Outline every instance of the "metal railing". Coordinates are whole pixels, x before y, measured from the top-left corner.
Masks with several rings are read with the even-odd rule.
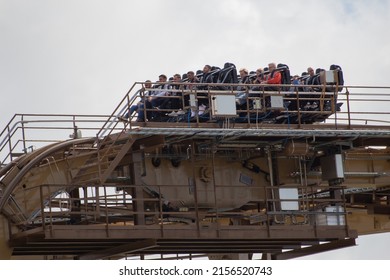
[[[388,116],[390,112],[387,105],[390,101],[390,87],[344,86],[340,93],[337,86],[322,85],[318,86],[296,85],[280,85],[277,90],[270,91],[267,85],[251,84],[239,85],[242,89],[238,90],[238,84],[194,84],[182,83],[168,84],[175,88],[165,89],[166,95],[151,97],[147,95],[162,90],[157,88],[162,83],[152,83],[152,88],[145,88],[145,83],[135,83],[114,111],[97,136],[101,137],[110,134],[110,129],[116,126],[118,121],[125,118],[124,122],[128,129],[141,126],[154,127],[161,127],[158,123],[166,123],[167,127],[187,124],[188,127],[201,127],[203,123],[223,119],[232,123],[257,124],[285,124],[290,128],[301,128],[302,124],[324,123],[338,129],[338,124],[346,126],[357,125],[367,125],[388,126],[390,122]],[[221,105],[233,107],[223,113],[218,113]],[[140,105],[138,110],[129,115],[129,109],[138,103]],[[142,110],[144,118],[140,123],[134,121]],[[175,103],[180,105],[172,106],[166,106],[166,104]],[[133,95],[132,89],[140,88]],[[164,104],[163,106],[153,106],[156,104]],[[201,109],[200,104],[207,104]],[[160,102],[154,102],[157,98]]]
[[[326,226],[346,226],[346,213],[344,202],[344,198],[334,199],[327,197],[318,197],[312,192],[312,187],[296,185],[287,188],[278,186],[266,188],[267,197],[247,202],[252,205],[251,210],[241,211],[227,210],[219,206],[217,201],[219,201],[218,192],[212,194],[216,196],[214,205],[207,211],[194,207],[198,201],[194,201],[194,205],[181,205],[179,201],[174,201],[168,206],[162,194],[167,190],[176,186],[165,185],[157,187],[160,195],[154,197],[134,198],[129,194],[138,188],[145,189],[144,185],[125,185],[120,188],[113,186],[79,187],[80,197],[73,197],[66,191],[68,186],[64,185],[63,190],[54,194],[50,198],[40,197],[40,209],[30,214],[25,222],[31,225],[40,226],[60,224],[99,224],[108,225],[121,223],[128,226],[137,226],[134,222],[135,216],[141,215],[146,225],[154,225],[163,230],[169,230],[169,224],[178,223],[192,225],[200,230],[203,222],[212,222],[224,227],[230,225],[226,221],[235,220],[248,221],[241,226],[261,226],[265,228],[284,225],[289,226],[297,225]],[[282,190],[294,190],[295,197],[281,197]],[[215,185],[216,189],[220,190],[238,188],[242,186],[233,186]],[[40,193],[46,193],[53,185],[42,185],[36,187],[41,189]],[[262,186],[250,186],[254,189],[264,190]],[[134,206],[135,202],[144,206],[138,209]]]
[[[56,114],[15,114],[0,134],[0,165],[3,166],[18,157],[22,155],[49,144],[59,142],[68,139],[86,137],[96,137],[97,132],[101,129],[102,125],[107,121],[109,115],[78,115]]]
[[[146,92],[162,91],[156,87],[162,83],[152,83],[152,88],[145,88],[145,83],[135,82],[116,107],[111,115],[76,115],[54,114],[15,114],[0,134],[0,165],[2,166],[19,156],[43,145],[81,136],[95,137],[102,139],[111,133],[146,125],[150,127],[160,127],[163,121],[167,127],[183,124],[189,127],[201,127],[203,122],[221,119],[221,115],[215,112],[215,98],[223,96],[234,96],[229,102],[233,99],[237,106],[231,115],[225,117],[230,123],[253,124],[258,128],[260,124],[283,124],[292,129],[301,128],[301,124],[320,123],[325,123],[337,129],[339,125],[349,128],[354,125],[390,126],[390,120],[388,116],[390,112],[390,87],[356,86],[344,86],[343,91],[338,92],[338,87],[320,86],[321,91],[310,91],[315,88],[317,90],[319,86],[291,85],[281,85],[277,91],[268,91],[266,85],[252,84],[239,85],[246,90],[237,90],[238,84],[197,84],[184,83],[168,84],[175,87],[166,90],[169,95],[158,97],[164,100],[180,100],[181,108],[149,108],[145,106],[137,111],[143,110],[145,116],[154,112],[160,117],[153,120],[146,120],[142,123],[134,122],[137,112],[129,116],[128,122],[124,122],[125,128],[121,126],[121,120],[128,112],[131,107],[147,97]],[[271,97],[280,97],[278,108],[273,107]],[[185,115],[168,115],[173,111],[183,110]],[[209,104],[208,108],[202,109],[197,106],[202,102]],[[240,99],[244,106],[238,104]]]

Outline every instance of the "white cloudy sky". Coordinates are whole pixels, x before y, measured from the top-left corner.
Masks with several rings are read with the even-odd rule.
[[[0,131],[15,113],[110,114],[132,84],[137,81],[156,80],[160,73],[169,75],[200,69],[206,64],[221,66],[226,62],[233,62],[237,66],[254,70],[272,61],[288,64],[293,74],[303,72],[308,66],[326,68],[335,63],[342,66],[346,83],[350,85],[389,85],[390,54],[390,37],[387,32],[390,25],[390,0],[293,0],[266,1],[260,0],[138,0],[0,0],[0,95]],[[387,234],[387,245],[390,240]]]

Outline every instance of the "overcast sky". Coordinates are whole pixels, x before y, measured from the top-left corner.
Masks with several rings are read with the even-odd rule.
[[[202,68],[205,63],[222,67],[225,62],[233,62],[238,68],[245,67],[252,71],[271,62],[289,64],[292,74],[300,74],[309,66],[329,69],[330,64],[338,64],[343,68],[345,81],[349,85],[380,85],[389,86],[390,52],[390,39],[388,35],[390,24],[390,0],[296,0],[292,1],[232,0],[144,0],[140,1],[116,0],[0,0],[0,93],[0,131],[15,113],[110,114],[133,83],[148,79],[157,80],[158,75],[164,73],[168,76]],[[376,254],[370,258],[377,256],[390,259],[390,252],[385,256]],[[352,255],[340,257],[353,258],[358,255],[355,250]],[[390,244],[390,236],[386,235],[387,249]],[[371,244],[377,237],[369,239]]]

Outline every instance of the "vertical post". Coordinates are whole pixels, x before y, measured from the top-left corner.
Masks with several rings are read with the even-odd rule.
[[[215,177],[215,150],[214,152],[215,147],[213,145],[212,152],[212,168],[213,180],[214,198],[214,204],[216,211],[216,218],[217,234],[217,238],[219,238],[219,225],[218,221],[219,217],[218,208],[217,197],[217,193]]]
[[[107,193],[106,186],[102,186],[104,191],[104,195],[105,209],[105,214],[106,218],[105,216],[106,228],[106,237],[110,237],[109,234],[109,227],[108,210],[108,206]]]
[[[127,109],[126,109],[128,113],[128,117],[129,121],[131,121],[130,108],[130,100],[129,93],[126,94]],[[142,91],[143,92],[141,89],[140,95],[141,101],[144,100],[143,97]]]
[[[160,226],[161,238],[165,237],[164,236],[164,229],[163,220],[164,218],[162,206],[163,204],[161,191],[161,187],[159,186],[158,185],[159,202],[159,210]]]
[[[143,107],[142,109],[144,114],[144,118],[143,122],[146,122],[147,118],[147,113],[151,110],[149,109],[147,109],[146,102],[146,96],[144,94],[144,90],[142,90],[141,93],[141,99],[143,103]],[[130,114],[129,116],[129,120],[131,118]],[[144,88],[144,85],[141,86]],[[153,108],[151,109],[152,111],[153,109]],[[153,114],[153,111],[152,112]]]
[[[272,202],[271,200],[272,205],[272,209],[270,210],[275,210],[274,191],[274,180],[273,167],[271,151],[269,147],[268,146],[267,153],[268,165],[269,169],[270,185],[271,196]],[[270,209],[270,207],[267,203],[267,213]],[[269,232],[269,237],[271,237],[271,234],[270,229],[268,224]],[[273,216],[276,220],[276,216],[274,215]],[[268,218],[267,221],[269,224]]]
[[[343,213],[345,225],[346,236],[349,236],[348,225],[348,221],[347,216],[348,214],[346,210],[347,208],[346,204],[345,189],[346,188],[342,187],[341,195],[342,195],[343,206],[344,214]]]
[[[13,160],[12,155],[12,150],[11,135],[10,128],[8,124],[7,128],[8,134],[7,133],[8,137],[8,141],[9,153],[8,157],[9,155],[9,161],[12,161]],[[4,163],[5,161],[7,159],[4,159]],[[23,151],[26,153],[26,150]]]
[[[101,141],[98,136],[98,134],[96,138],[97,144],[97,157],[98,167],[98,171],[99,183],[102,184],[102,179],[101,160],[100,156],[101,146],[102,145]]]
[[[52,207],[52,199],[49,199],[49,203],[48,208],[49,208],[50,230],[50,234],[52,235],[53,224]],[[44,213],[43,195],[43,192],[41,197],[42,209],[42,213]],[[48,186],[47,184],[48,191],[47,189],[47,193],[51,193],[49,184]],[[42,216],[42,222],[44,225],[45,221],[44,218]],[[40,189],[42,192],[42,187]]]
[[[7,239],[10,239],[11,235],[11,226],[12,226],[10,222],[8,222],[8,228],[7,226],[7,219],[2,215],[0,215],[0,260],[10,260],[12,256],[12,248],[9,247]],[[9,233],[7,234],[6,230],[7,228],[9,229]]]
[[[41,211],[42,227],[44,231],[46,227],[45,218],[44,205],[43,198],[43,193],[42,186],[43,188],[42,184],[40,187],[39,185],[40,197]]]
[[[195,169],[195,143],[196,142],[192,141],[191,148],[191,160],[193,175],[192,173],[193,179],[194,196],[195,206],[196,225],[197,231],[197,236],[200,237],[200,232],[199,213],[198,204],[197,189]]]
[[[99,196],[100,198],[100,193],[99,186],[95,186],[95,196],[96,210],[97,218],[100,219],[100,201]]]
[[[83,189],[84,205],[84,210],[86,214],[88,211],[88,196],[86,187],[81,188]],[[96,220],[95,211],[93,211],[94,217],[95,222]],[[87,213],[86,216],[87,218]]]
[[[350,111],[350,107],[349,92],[347,87],[346,90],[346,94],[347,102],[347,106],[348,122],[348,127],[350,130],[351,126],[351,120]],[[336,109],[337,111],[337,108]]]
[[[300,101],[299,93],[298,89],[300,88],[296,87],[296,94],[297,108],[298,124],[298,128],[301,128],[301,116]]]
[[[141,179],[140,179],[142,171],[141,164],[141,155],[132,153],[131,155],[132,159],[132,163],[130,166],[130,175],[132,182],[133,187],[132,192],[132,201],[134,213],[135,213],[134,218],[134,225],[145,225],[144,201],[143,198],[143,189]]]
[[[336,104],[337,100],[337,92],[336,89],[333,93],[331,100],[332,99],[331,105],[332,103],[331,109],[332,107],[332,112],[334,112],[335,117],[334,121],[335,119],[335,127],[336,131],[338,129],[337,118],[337,108]]]
[[[25,135],[24,119],[24,118],[23,114],[21,119],[22,129],[22,136],[23,150],[26,154],[27,152],[26,142]]]
[[[313,218],[314,229],[314,233],[316,238],[318,236],[317,219],[317,212],[315,211],[313,211],[314,214],[312,220]],[[317,202],[316,196],[314,196],[314,191],[313,184],[310,185],[311,197],[311,203],[313,208],[314,208]]]
[[[265,212],[266,216],[266,220],[267,232],[267,237],[270,238],[270,224],[268,210],[268,202],[269,204],[268,197],[267,186],[264,186],[264,194],[265,202],[266,214]]]
[[[304,210],[307,212],[309,212],[310,208],[310,205],[308,196],[308,192],[307,175],[307,166],[306,161],[303,160],[303,170],[304,174],[303,179],[303,185],[305,192],[305,197],[306,201],[304,202],[305,208]],[[306,218],[307,219],[310,219],[306,213],[305,212],[304,218],[305,216],[305,222],[307,222]],[[300,163],[301,166],[301,159],[304,157],[302,156],[299,157]]]
[[[211,106],[212,102],[211,97],[212,97],[211,95],[210,88],[208,85],[208,91],[207,96],[209,107]],[[209,114],[209,120],[213,119],[212,118],[212,114],[210,112]],[[205,113],[206,108],[203,113],[204,115]]]

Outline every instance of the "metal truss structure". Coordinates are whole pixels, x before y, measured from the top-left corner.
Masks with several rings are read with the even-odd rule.
[[[144,83],[135,83],[111,115],[103,116],[68,115],[15,115],[1,134],[0,205],[0,255],[2,259],[34,258],[59,259],[184,258],[208,257],[212,259],[233,259],[252,258],[255,253],[267,259],[287,259],[354,245],[358,235],[389,231],[390,199],[390,149],[390,126],[387,120],[389,106],[381,106],[389,103],[389,88],[344,86],[345,92],[339,92],[338,87],[325,87],[316,99],[318,107],[307,110],[299,106],[294,110],[287,110],[284,104],[311,100],[297,89],[253,94],[248,87],[247,107],[237,109],[235,105],[237,93],[233,87],[211,84],[201,90],[186,89],[183,83],[174,97],[198,101],[202,98],[209,98],[210,110],[201,115],[197,103],[189,103],[180,114],[152,108],[142,110],[160,113],[160,119],[138,122],[131,115],[126,121],[121,117],[144,95]],[[335,105],[343,102],[341,109]]]

